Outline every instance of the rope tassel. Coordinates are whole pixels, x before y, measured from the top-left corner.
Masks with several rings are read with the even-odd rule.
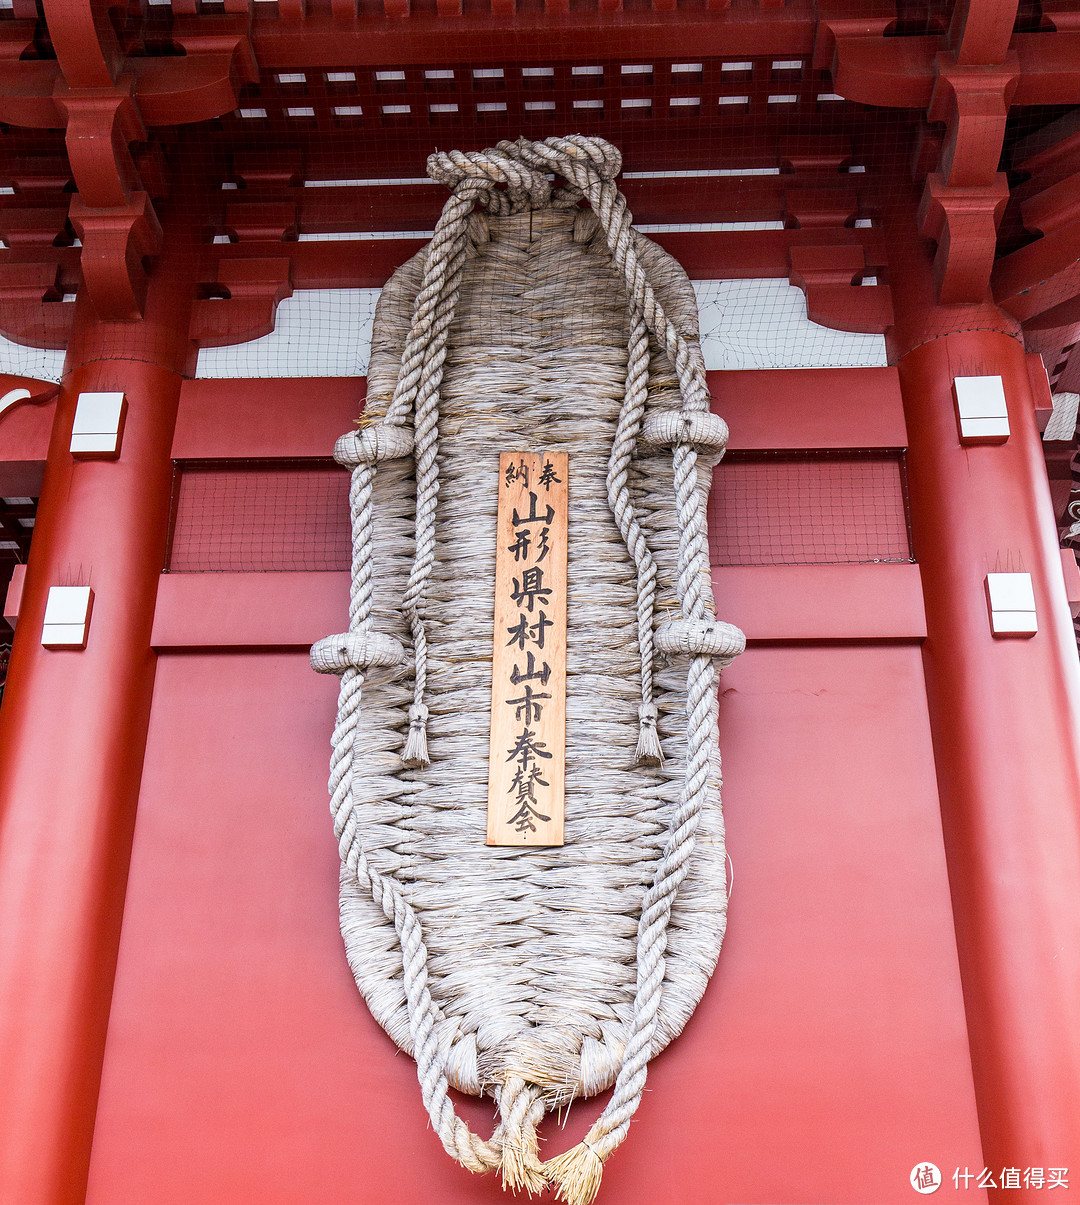
[[[639,733],[634,764],[664,766],[664,756],[657,729],[658,709],[654,703],[643,703],[638,707],[639,725]]]
[[[408,710],[409,730],[402,761],[407,768],[422,768],[429,764],[427,737],[427,724],[429,716],[429,708],[424,704],[413,703]]]

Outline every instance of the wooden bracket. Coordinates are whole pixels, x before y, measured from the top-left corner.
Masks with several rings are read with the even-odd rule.
[[[807,316],[811,321],[833,329],[859,333],[882,334],[894,321],[891,291],[887,284],[864,285],[859,282],[866,271],[865,253],[861,244],[833,246],[807,245],[791,247],[789,282],[801,289],[806,298]]]
[[[937,241],[938,247],[934,262],[934,274],[940,304],[981,303],[986,296],[994,261],[997,227],[1009,196],[1007,180],[1004,174],[997,174],[990,185],[974,187],[949,187],[939,172],[928,176],[918,215],[920,235]]]
[[[146,192],[134,192],[126,205],[101,208],[86,206],[79,195],[71,199],[70,218],[83,244],[81,263],[85,285],[98,314],[107,320],[128,320],[141,317],[147,284],[144,258],[157,252],[161,247],[162,231]]]
[[[217,282],[225,294],[219,299],[201,299],[194,303],[190,333],[193,341],[201,348],[222,346],[248,341],[270,333],[274,329],[277,305],[292,294],[289,259],[283,258],[224,258],[218,263]]]

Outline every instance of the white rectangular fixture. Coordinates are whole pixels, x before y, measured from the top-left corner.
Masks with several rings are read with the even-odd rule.
[[[1024,572],[996,572],[987,574],[986,585],[991,630],[994,636],[1030,636],[1036,634],[1038,628],[1031,574]]]
[[[70,445],[71,455],[80,458],[114,459],[119,456],[127,405],[125,395],[119,392],[84,392],[78,396]]]
[[[1010,430],[1005,396],[1001,377],[996,375],[956,377],[953,383],[960,440],[962,444],[981,443],[1003,443],[1009,438]]]
[[[42,647],[53,649],[85,649],[94,596],[90,586],[54,586],[49,589],[41,640]]]

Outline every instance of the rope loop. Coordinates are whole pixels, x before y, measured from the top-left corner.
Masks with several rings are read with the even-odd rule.
[[[660,652],[668,655],[679,654],[720,658],[722,665],[726,665],[745,650],[746,640],[744,633],[735,626],[721,620],[678,618],[665,621],[658,625],[656,632],[656,646]]]
[[[401,643],[394,637],[384,633],[353,631],[346,633],[325,637],[312,646],[310,653],[311,668],[318,673],[342,675],[348,668],[362,670],[374,667],[391,667],[404,663],[406,659],[406,653]]]
[[[705,411],[680,412],[672,411],[659,411],[651,414],[645,419],[639,439],[640,445],[649,450],[675,447],[681,444],[694,448],[699,454],[715,457],[723,453],[727,445],[729,433],[727,424],[719,415]]]
[[[340,465],[352,468],[362,465],[372,465],[387,460],[408,457],[413,451],[413,434],[411,428],[385,423],[377,423],[358,431],[350,431],[336,440],[332,457]]]

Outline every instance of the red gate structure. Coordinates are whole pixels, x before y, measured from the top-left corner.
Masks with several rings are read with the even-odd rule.
[[[894,1205],[929,1187],[960,1201],[1066,1201],[1080,1175],[1080,671],[1073,622],[1080,580],[1070,543],[1080,329],[1080,7],[1068,0],[226,0],[6,0],[0,8],[0,549],[12,581],[5,613],[16,629],[0,714],[0,1194],[3,1205],[450,1205],[502,1199],[498,1185],[461,1172],[428,1131],[412,1066],[373,1023],[355,989],[337,935],[337,860],[324,786],[336,684],[309,671],[306,647],[344,622],[348,595],[345,479],[329,452],[363,405],[364,321],[375,289],[425,242],[444,198],[423,176],[429,152],[579,131],[604,135],[624,151],[624,191],[638,226],[678,258],[698,287],[711,389],[733,435],[709,504],[718,612],[747,631],[749,650],[722,676],[720,720],[733,890],[727,941],[716,975],[686,1033],[656,1061],[631,1139],[609,1164],[600,1200],[629,1205]],[[547,1134],[545,1154],[570,1146],[599,1105],[586,1101]],[[461,1103],[476,1128],[492,1124],[485,1104]]]

